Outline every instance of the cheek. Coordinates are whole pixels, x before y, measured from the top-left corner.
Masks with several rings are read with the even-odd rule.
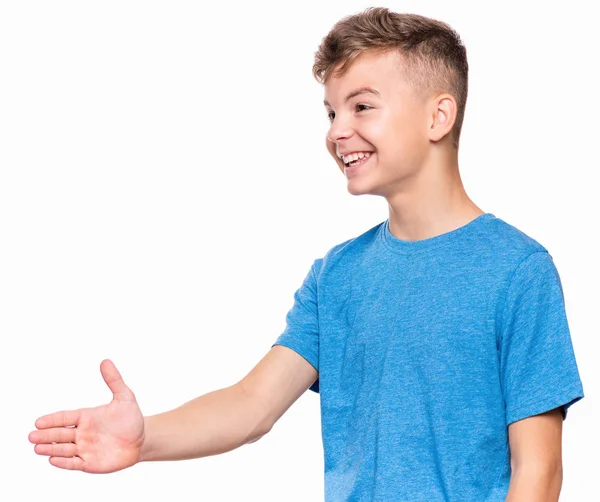
[[[394,176],[399,173],[404,173],[412,170],[421,163],[426,152],[427,146],[423,143],[423,139],[417,127],[407,124],[394,124],[384,130],[378,131],[377,136],[370,137],[377,152],[377,164],[380,172],[389,175]]]
[[[383,150],[386,156],[411,155],[411,153],[421,149],[427,145],[426,137],[424,136],[422,126],[416,117],[407,116],[405,117],[397,117],[386,124],[385,128],[376,131],[379,141],[377,148]]]
[[[374,147],[378,152],[386,150],[395,144],[399,138],[398,127],[401,122],[389,112],[385,111],[379,111],[379,113],[370,116],[362,121],[358,130],[359,134],[366,142]]]

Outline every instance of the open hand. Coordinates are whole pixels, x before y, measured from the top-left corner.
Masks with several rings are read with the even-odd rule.
[[[86,408],[70,411],[62,411],[40,417],[34,422],[37,429],[28,435],[29,441],[35,444],[34,450],[37,454],[48,456],[51,464],[62,469],[79,470],[90,473],[110,473],[129,467],[140,461],[140,453],[144,438],[144,419],[133,392],[127,387],[113,362],[108,359],[101,362],[100,368],[103,378],[113,394],[113,400],[108,404],[92,408]]]

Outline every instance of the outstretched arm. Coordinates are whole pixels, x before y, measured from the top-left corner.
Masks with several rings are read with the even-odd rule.
[[[111,402],[97,407],[58,412],[41,417],[34,423],[37,429],[29,434],[29,440],[35,444],[35,453],[49,457],[50,464],[60,468],[95,473],[108,473],[124,469],[142,461],[191,459],[222,453],[257,440],[269,431],[280,417],[317,378],[317,372],[309,362],[287,347],[274,346],[244,378],[234,385],[205,394],[173,410],[147,417],[143,417],[133,392],[125,383],[112,361],[104,360],[101,364],[101,374],[114,395]]]
[[[205,394],[173,410],[145,418],[146,439],[142,448],[141,461],[192,459],[222,453],[256,441],[269,432],[275,423],[283,414],[317,378],[317,372],[305,359],[287,347],[274,346],[263,358],[242,380],[232,386]]]

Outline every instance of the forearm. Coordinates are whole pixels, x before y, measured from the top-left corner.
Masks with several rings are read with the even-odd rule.
[[[266,415],[258,402],[247,393],[242,385],[238,384],[207,393],[173,410],[144,418],[145,424],[144,441],[139,461],[180,460],[198,458],[223,453],[255,441],[268,432],[271,425],[266,422]]]
[[[562,484],[562,467],[552,468],[543,468],[532,469],[522,468],[513,470],[512,473],[508,492],[506,502],[558,502]]]

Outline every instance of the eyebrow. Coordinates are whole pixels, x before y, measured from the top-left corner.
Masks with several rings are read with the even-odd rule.
[[[346,97],[344,101],[346,103],[352,98],[357,96],[358,95],[367,93],[375,95],[379,97],[381,96],[379,92],[371,87],[366,86],[355,90],[349,93]],[[331,106],[327,100],[324,100],[323,103],[326,106],[332,107]]]

